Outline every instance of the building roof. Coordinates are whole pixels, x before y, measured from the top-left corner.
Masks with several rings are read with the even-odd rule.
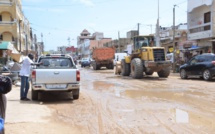
[[[81,35],[85,34],[89,35],[91,34],[87,31],[89,30],[84,29],[81,34]]]

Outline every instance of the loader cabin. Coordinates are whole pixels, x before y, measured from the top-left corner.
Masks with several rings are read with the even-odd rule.
[[[135,51],[143,47],[151,47],[155,46],[155,37],[153,36],[135,36],[133,37],[134,51]]]

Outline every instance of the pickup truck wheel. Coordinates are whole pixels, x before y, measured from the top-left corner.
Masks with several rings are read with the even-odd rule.
[[[73,99],[79,99],[79,91],[80,89],[76,90],[74,90],[72,91],[73,97]]]
[[[34,91],[32,88],[31,92],[32,100],[38,100],[38,91]]]

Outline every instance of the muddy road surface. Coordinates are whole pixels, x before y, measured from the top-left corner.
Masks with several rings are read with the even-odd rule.
[[[137,80],[130,77],[115,76],[113,70],[108,70],[104,69],[97,71],[92,70],[92,68],[81,68],[81,87],[80,98],[77,100],[73,100],[70,93],[51,93],[41,94],[40,101],[34,101],[24,102],[19,100],[19,87],[14,87],[12,91],[7,95],[8,101],[7,113],[5,130],[7,134],[210,134],[215,133],[215,81],[207,82],[201,79],[196,78],[185,80],[181,80],[179,76],[180,75],[172,74],[166,79],[159,78],[156,74]]]

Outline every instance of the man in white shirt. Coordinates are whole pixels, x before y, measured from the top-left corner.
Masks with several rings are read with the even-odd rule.
[[[20,100],[28,101],[31,100],[27,98],[27,96],[29,88],[29,77],[31,73],[31,65],[33,65],[34,61],[33,63],[33,58],[34,58],[33,54],[28,54],[28,56],[24,57],[24,60],[23,58],[21,69],[19,74],[21,78],[21,82],[20,95]]]

